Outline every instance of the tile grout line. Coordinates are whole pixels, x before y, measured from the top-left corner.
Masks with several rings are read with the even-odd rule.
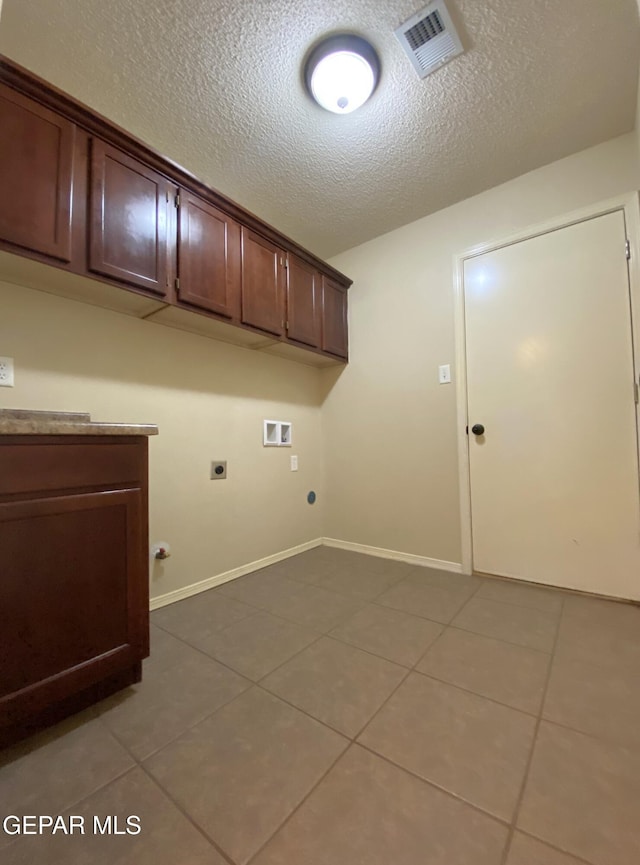
[[[296,625],[302,628],[306,627],[317,632],[321,629],[312,627],[305,623],[295,620],[280,613],[276,613],[266,607],[257,608],[258,612],[265,612],[290,624]],[[354,598],[346,598],[348,596],[322,589],[320,590],[344,600],[350,600],[355,603],[360,603],[362,607],[366,606],[367,602],[359,601]],[[330,626],[330,630],[343,623],[344,619],[339,619],[341,620]],[[358,610],[346,614],[345,618],[354,615]],[[329,631],[320,631],[324,635]],[[296,585],[307,585],[300,583],[296,583]],[[319,587],[313,586],[309,587],[316,589]]]
[[[146,776],[154,785],[174,806],[207,842],[211,846],[231,865],[236,865],[235,860],[222,848],[218,844],[215,840],[208,835],[205,831],[189,814],[167,789],[150,773],[146,767],[140,764],[140,768]]]
[[[106,730],[137,764],[142,768],[144,762],[154,757],[165,748],[174,743],[182,736],[233,702],[246,693],[256,684],[247,679],[249,686],[239,693],[227,700],[211,712],[206,714],[187,726],[169,740],[143,757],[137,757],[125,742],[110,727],[100,714],[98,719]]]
[[[507,829],[511,825],[508,819],[500,817],[469,800],[430,779],[425,778],[412,770],[396,762],[389,757],[376,751],[370,746],[365,743],[357,741],[357,742],[350,743],[359,747],[376,757],[382,760],[395,768],[452,799],[470,808],[476,812],[499,823]]]
[[[286,698],[270,690],[265,686],[260,683],[255,683],[255,687],[259,688],[268,695],[280,701],[295,710],[299,712],[309,719],[321,725],[335,734],[338,734],[350,744],[354,741],[349,735],[328,723],[327,721],[322,720],[311,714],[306,710],[298,706],[291,702]]]
[[[266,673],[258,679],[254,681],[254,685],[262,686],[262,682],[271,675],[296,658],[305,651],[318,643],[322,639],[326,637],[327,633],[319,633],[316,638],[286,659],[271,670]],[[272,693],[269,689],[264,688],[267,692]]]
[[[508,640],[476,631],[471,630],[458,624],[454,624],[452,620],[447,627],[451,626],[459,630],[479,636],[486,637],[489,639],[493,639],[511,646],[531,650],[548,656],[552,656],[553,652],[537,648]]]
[[[563,599],[556,627],[551,655],[541,702],[530,750],[522,781],[511,819],[507,842],[500,865],[506,865],[521,808],[529,778],[530,771],[537,742],[547,693],[551,677],[555,652],[557,646],[564,610],[564,597]]]
[[[518,832],[549,847],[555,851],[572,858],[583,865],[595,865],[592,863],[580,856],[558,847],[554,844],[533,834],[532,833],[522,829],[517,829]]]
[[[477,600],[485,601],[489,603],[494,603],[509,607],[518,607],[522,609],[525,609],[540,613],[547,616],[554,616],[556,613],[561,614],[561,612],[564,607],[565,598],[561,598],[561,604],[559,609],[555,611],[544,610],[528,605],[520,604],[507,600],[478,596]],[[474,593],[475,598],[477,593]]]
[[[324,780],[333,769],[339,761],[347,752],[353,743],[348,740],[346,747],[338,754],[318,780],[308,791],[300,801],[287,816],[247,860],[245,865],[249,865],[266,847],[271,841],[289,822],[316,789]]]
[[[480,595],[478,597],[479,600],[489,601],[502,604],[509,606],[514,606],[530,610],[548,615],[554,615],[559,612],[559,608],[553,609],[543,609],[543,608],[511,600],[488,597]],[[559,600],[564,601],[564,597],[560,597]]]
[[[410,671],[419,676],[449,687],[454,688],[470,695],[487,701],[498,706],[526,716],[526,717],[536,719],[539,717],[539,712],[528,711],[513,705],[501,701],[487,695],[434,675],[431,673],[426,673],[414,668]]]
[[[168,634],[184,644],[186,646],[202,655],[208,659],[217,663],[236,675],[246,679],[252,685],[256,684],[269,673],[257,680],[252,679],[247,675],[230,666],[228,663],[220,659],[214,655],[210,654],[197,646],[189,642],[182,637],[179,637],[169,631],[164,631]],[[312,645],[326,633],[322,632],[317,632],[316,630],[317,637],[304,647],[294,654],[298,654],[310,645]],[[289,624],[296,625],[297,623],[288,620],[270,613],[275,618],[279,618]],[[253,617],[254,616],[249,616],[237,623],[233,623],[228,627],[232,627],[237,624]],[[226,630],[226,627],[220,629],[219,632]],[[305,626],[297,625],[297,626],[301,628]],[[280,663],[277,668],[283,665]],[[260,610],[259,612],[269,612]],[[314,629],[308,629],[312,631]]]
[[[503,644],[527,652],[533,653],[537,655],[543,656],[547,659],[551,657],[551,652],[518,643],[511,642],[502,638],[487,634],[469,630],[451,622],[446,627],[479,637],[483,639]]]
[[[562,594],[563,601],[569,598],[582,598],[597,601],[609,601],[623,605],[640,606],[640,600],[624,598],[617,596],[602,594],[585,590],[529,580],[523,578],[504,576],[487,573],[477,573],[478,578],[494,583],[513,584],[523,588],[529,588]]]
[[[552,718],[542,715],[541,720],[553,726],[579,735],[598,743],[606,745],[610,747],[624,750],[635,753],[638,749],[638,744],[612,738],[608,736],[597,735],[591,732],[586,732],[583,730],[558,721]]]

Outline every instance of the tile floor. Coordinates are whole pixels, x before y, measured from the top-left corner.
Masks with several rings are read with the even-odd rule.
[[[91,865],[391,865],[630,865],[640,863],[640,608],[512,583],[456,575],[321,547],[152,614],[152,657],[145,663],[144,682],[0,755],[0,815],[72,815],[85,817],[85,835],[10,836],[0,830],[0,858],[4,864]],[[140,835],[93,835],[93,816],[141,817]]]

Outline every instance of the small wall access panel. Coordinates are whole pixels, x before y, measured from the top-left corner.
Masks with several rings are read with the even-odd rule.
[[[263,427],[263,446],[268,447],[280,447],[285,446],[290,447],[292,444],[292,424],[289,422],[281,421],[265,420]]]

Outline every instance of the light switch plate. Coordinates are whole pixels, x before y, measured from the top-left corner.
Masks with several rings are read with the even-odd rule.
[[[298,456],[296,455],[291,455],[290,460],[290,465],[291,471],[298,471]]]
[[[442,384],[451,383],[451,369],[449,364],[439,365],[439,383]]]

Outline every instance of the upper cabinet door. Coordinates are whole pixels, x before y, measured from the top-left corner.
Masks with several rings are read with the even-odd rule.
[[[322,334],[322,350],[347,360],[348,354],[347,293],[347,289],[323,275]]]
[[[289,339],[313,347],[318,347],[320,339],[320,297],[321,287],[319,272],[312,266],[290,253],[288,257],[287,280],[287,335]]]
[[[224,213],[195,195],[181,190],[179,212],[178,264],[179,279],[178,296],[181,301],[236,321],[239,317],[240,295],[240,225]]]
[[[274,335],[281,336],[284,330],[284,253],[275,245],[247,228],[242,227],[241,237],[242,285],[242,323],[255,327]]]
[[[69,121],[5,86],[0,84],[0,239],[32,251],[66,262],[71,261],[71,206],[75,125]]]
[[[89,270],[131,285],[162,295],[166,294],[167,270],[167,228],[168,184],[165,178],[131,157],[95,138],[92,142],[90,192],[90,231]]]

